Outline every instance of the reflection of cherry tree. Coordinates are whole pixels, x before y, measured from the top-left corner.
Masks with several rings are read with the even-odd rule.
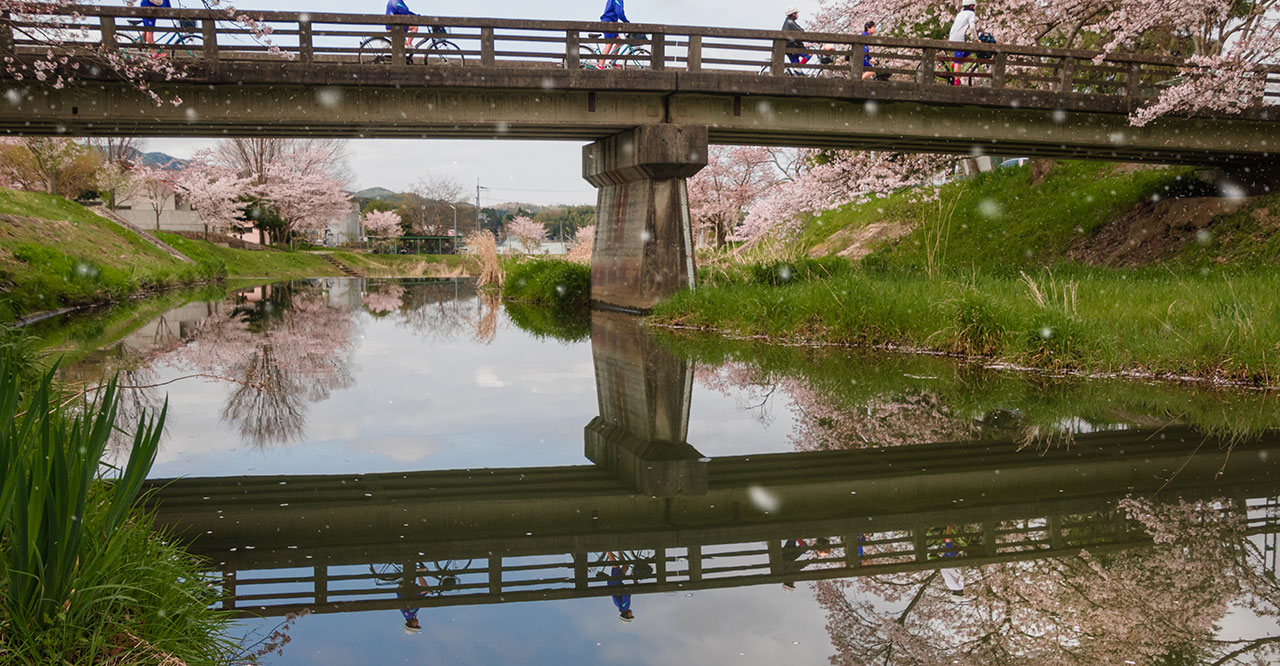
[[[400,309],[403,305],[402,300],[405,294],[405,289],[399,285],[390,284],[366,291],[363,295],[363,303],[370,312],[376,315],[391,313]]]
[[[332,306],[319,287],[293,285],[263,287],[241,296],[229,312],[212,314],[191,327],[186,343],[167,359],[175,365],[230,380],[236,384],[222,412],[223,420],[236,426],[244,440],[258,446],[300,440],[304,435],[307,405],[327,399],[333,391],[352,386],[351,357],[355,336],[355,323],[351,310]]]
[[[1229,611],[1244,611],[1275,626],[1280,589],[1262,567],[1262,554],[1246,535],[1242,513],[1229,502],[1158,502],[1127,498],[1118,509],[1153,538],[1153,545],[1114,553],[1081,551],[1079,555],[963,568],[964,596],[956,597],[947,590],[939,570],[819,582],[814,585],[818,601],[827,613],[827,628],[836,650],[832,664],[1040,664],[1265,663],[1280,650],[1280,635],[1236,637],[1222,634],[1220,628]]]

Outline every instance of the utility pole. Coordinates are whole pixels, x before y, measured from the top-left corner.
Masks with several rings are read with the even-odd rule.
[[[476,194],[476,215],[477,231],[482,230],[481,219],[481,192],[484,188],[480,185],[480,181],[477,177]]]

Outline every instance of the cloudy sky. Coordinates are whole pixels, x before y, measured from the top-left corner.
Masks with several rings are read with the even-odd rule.
[[[431,176],[449,176],[462,182],[472,193],[477,182],[492,189],[484,194],[486,204],[510,201],[537,203],[595,203],[595,192],[580,176],[580,142],[477,141],[473,140],[353,140],[350,144],[351,163],[355,176],[354,189],[378,186],[405,191],[416,181]],[[802,24],[818,6],[818,0],[633,0],[627,3],[627,17],[636,22],[764,29],[778,29],[787,4],[800,7]],[[527,0],[475,0],[466,4],[406,0],[412,11],[429,15],[567,20],[593,20],[603,12],[604,0],[550,0],[534,3]],[[257,0],[241,0],[235,4],[242,9],[360,13],[382,13],[383,1],[341,2],[334,0],[276,0],[270,4]],[[144,148],[187,159],[198,149],[211,145],[213,140],[185,139],[148,139]],[[199,0],[172,0],[174,6],[199,7]]]

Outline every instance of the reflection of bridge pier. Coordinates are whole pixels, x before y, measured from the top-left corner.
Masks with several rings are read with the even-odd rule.
[[[707,464],[703,456],[686,442],[693,378],[691,362],[680,358],[656,344],[635,317],[619,313],[593,312],[591,330],[599,413],[585,428],[585,456],[643,495],[666,496],[705,493],[707,488]]]

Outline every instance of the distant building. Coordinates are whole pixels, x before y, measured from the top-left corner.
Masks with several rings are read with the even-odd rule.
[[[569,243],[558,241],[544,241],[531,252],[527,252],[523,244],[519,240],[512,237],[509,237],[497,246],[498,253],[504,255],[527,254],[533,256],[541,255],[556,256],[562,256],[567,254],[569,250]]]
[[[362,235],[359,209],[353,200],[345,214],[329,220],[323,229],[300,232],[301,237],[315,244],[333,247],[350,242],[358,242]],[[160,211],[159,226],[160,231],[204,233],[204,226],[198,215],[180,195],[176,195],[167,201]],[[127,221],[145,230],[157,230],[156,212],[146,197],[136,196],[118,203],[115,213]],[[255,243],[260,239],[256,229],[236,236],[243,240]]]

